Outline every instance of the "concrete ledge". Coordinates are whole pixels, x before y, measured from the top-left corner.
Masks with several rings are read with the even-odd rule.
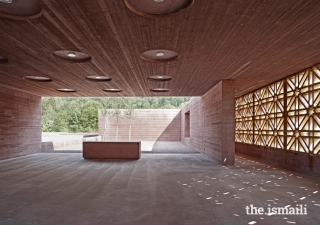
[[[49,152],[54,150],[53,143],[52,141],[46,141],[48,142],[43,142],[41,143],[42,147],[41,145],[42,149],[42,152]]]
[[[141,154],[141,142],[83,142],[83,158],[88,159],[139,159]]]

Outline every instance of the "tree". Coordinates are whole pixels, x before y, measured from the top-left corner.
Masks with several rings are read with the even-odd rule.
[[[45,132],[59,132],[63,131],[70,132],[98,132],[98,109],[105,109],[106,111],[101,112],[105,114],[106,122],[108,117],[115,117],[118,122],[121,117],[129,118],[130,124],[132,119],[133,119],[134,109],[144,109],[151,108],[149,109],[164,108],[182,108],[185,102],[189,101],[190,97],[134,97],[128,98],[119,97],[121,98],[109,97],[79,98],[69,97],[65,98],[61,97],[49,97],[45,98],[42,98],[42,130]],[[120,109],[126,109],[123,116]],[[131,139],[131,127],[129,130],[129,139]]]

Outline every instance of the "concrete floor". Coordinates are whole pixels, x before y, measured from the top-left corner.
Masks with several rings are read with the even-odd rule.
[[[80,153],[44,153],[0,161],[0,224],[11,225],[61,225],[65,224],[90,225],[100,224],[125,225],[145,224],[150,225],[185,225],[262,224],[272,225],[289,224],[319,224],[320,218],[320,179],[312,177],[264,163],[258,160],[240,155],[236,159],[236,166],[225,167],[217,165],[200,154],[143,154],[141,159],[137,161],[111,160],[84,160]],[[307,209],[307,215],[247,215],[245,207],[251,205],[267,209],[268,206],[284,207],[290,205],[303,204]]]

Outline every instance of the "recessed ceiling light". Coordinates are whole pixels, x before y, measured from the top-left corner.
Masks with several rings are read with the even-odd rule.
[[[70,57],[76,57],[76,54],[73,52],[69,52],[67,55]]]
[[[170,50],[162,49],[156,49],[152,50],[149,50],[142,53],[141,52],[140,58],[147,61],[152,62],[167,62],[176,60],[179,58],[179,54],[176,52]]]
[[[162,52],[158,52],[157,51],[156,56],[160,57],[164,56],[164,53]]]
[[[120,92],[123,90],[114,88],[110,88],[108,89],[103,89],[103,91],[108,92]]]
[[[152,80],[161,81],[168,81],[172,79],[173,79],[173,77],[166,75],[154,75],[147,77]]]
[[[88,54],[76,51],[64,50],[59,50],[51,53],[50,54],[53,58],[65,60],[71,63],[81,63],[88,62],[91,60],[91,56],[88,55]]]
[[[53,80],[52,79],[47,77],[37,76],[25,76],[21,78],[35,81],[45,82],[49,82]]]
[[[42,7],[38,2],[38,0],[0,0],[0,5],[1,3],[0,10],[0,17],[3,17],[16,20],[24,20],[33,19],[37,18],[41,16],[43,12],[43,8]]]
[[[165,88],[155,88],[151,89],[151,91],[156,92],[166,92],[171,91],[169,89]]]
[[[5,3],[12,3],[12,0],[0,0],[0,2]]]
[[[57,91],[64,92],[76,92],[76,90],[75,89],[63,88],[61,89],[57,89]]]
[[[152,18],[160,18],[167,17],[179,14],[185,11],[191,7],[192,7],[194,0],[172,0],[167,1],[163,0],[124,0],[127,7],[133,12],[141,16]],[[164,3],[162,4],[157,4],[159,3]]]
[[[106,76],[90,75],[85,77],[87,78],[85,79],[88,79],[94,81],[108,81],[112,80],[110,77]]]

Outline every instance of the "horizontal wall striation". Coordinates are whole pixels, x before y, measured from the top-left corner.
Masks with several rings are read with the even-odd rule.
[[[181,118],[180,109],[135,109],[133,117],[131,120],[127,118],[123,117],[119,118],[118,124],[116,118],[110,116],[104,117],[99,109],[99,134],[102,138],[102,140],[109,141],[181,141]],[[121,110],[123,116],[126,110]]]
[[[201,97],[192,98],[188,104],[182,109],[182,140],[185,144],[189,145],[198,151],[206,155],[210,158],[218,161],[225,165],[234,165],[234,136],[235,132],[234,89],[234,85],[232,80],[223,80],[216,85]],[[189,113],[190,117],[190,138],[186,138],[184,129],[185,125],[185,113]]]
[[[35,153],[41,152],[41,97],[2,87],[0,89],[0,159],[4,159]]]
[[[222,91],[222,105],[221,126],[221,132],[220,136],[222,144],[221,159],[226,165],[234,165],[235,159],[235,99],[234,82],[230,80],[226,80],[222,83],[220,83]]]
[[[282,149],[248,144],[236,142],[235,147],[236,153],[240,153],[255,157],[274,164],[304,173],[315,176],[320,177],[320,156],[313,156],[306,153],[298,152],[286,151]]]

